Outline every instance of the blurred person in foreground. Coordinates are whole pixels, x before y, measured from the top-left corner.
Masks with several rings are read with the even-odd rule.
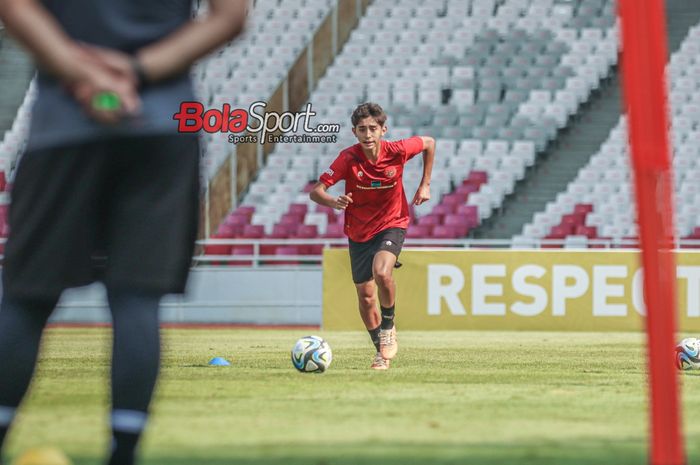
[[[365,103],[358,106],[351,115],[352,130],[359,143],[341,151],[338,157],[320,177],[309,196],[316,203],[345,211],[344,232],[348,236],[352,278],[356,288],[360,314],[376,350],[371,366],[373,370],[387,370],[398,351],[398,346],[394,321],[396,286],[393,276],[393,268],[400,266],[398,259],[410,221],[408,205],[403,186],[404,165],[417,154],[423,153],[423,173],[421,181],[412,199],[412,205],[420,205],[430,199],[430,185],[435,152],[435,139],[427,136],[416,136],[396,141],[382,140],[387,131],[387,116],[381,106],[375,103]],[[345,193],[337,197],[330,195],[326,190],[340,181],[345,181]],[[376,309],[378,299],[380,310]]]
[[[238,36],[244,26],[247,4],[244,0],[210,0],[208,16],[193,21],[191,0],[0,0],[0,18],[10,33],[36,58],[38,97],[32,112],[30,135],[16,174],[9,215],[10,233],[5,250],[0,309],[0,450],[34,372],[44,327],[63,290],[101,280],[105,285],[113,323],[111,441],[108,465],[130,465],[135,463],[135,450],[145,426],[160,364],[159,304],[163,294],[184,292],[196,235],[199,197],[199,152],[197,136],[178,135],[172,118],[181,102],[195,100],[188,71],[193,62]],[[95,263],[102,256],[99,276]]]

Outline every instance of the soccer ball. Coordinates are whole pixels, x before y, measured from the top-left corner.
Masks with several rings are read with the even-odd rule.
[[[332,352],[330,347],[327,342],[320,337],[316,336],[305,336],[297,341],[291,352],[291,357],[294,367],[301,372],[308,373],[312,372],[321,373],[327,370],[332,361]]]
[[[700,339],[696,338],[685,338],[677,344],[675,351],[676,353],[676,364],[679,369],[684,370],[696,369],[700,368]]]

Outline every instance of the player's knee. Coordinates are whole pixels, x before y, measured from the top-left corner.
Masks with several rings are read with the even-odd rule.
[[[380,270],[375,270],[374,279],[378,286],[385,288],[388,288],[393,282],[393,277],[391,271],[383,269],[378,269]]]
[[[374,295],[361,295],[359,298],[359,303],[362,310],[368,310],[373,308],[376,306],[375,297]]]

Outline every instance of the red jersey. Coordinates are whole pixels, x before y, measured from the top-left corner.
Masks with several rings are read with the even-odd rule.
[[[329,187],[341,180],[345,180],[345,194],[352,193],[353,202],[345,209],[345,234],[353,241],[366,242],[380,232],[389,228],[407,228],[409,221],[409,212],[402,181],[404,164],[415,155],[423,151],[423,142],[421,137],[415,136],[410,138],[397,141],[381,141],[376,163],[370,162],[365,155],[360,144],[356,144],[341,151],[338,157],[320,177],[320,182]]]

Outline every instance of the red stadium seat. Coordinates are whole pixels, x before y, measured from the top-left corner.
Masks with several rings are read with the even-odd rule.
[[[597,227],[593,226],[590,226],[580,225],[576,227],[575,233],[576,235],[580,235],[588,237],[590,239],[595,239],[597,236]]]
[[[283,224],[279,223],[274,225],[271,233],[265,236],[269,239],[286,239],[292,236],[296,230],[297,225],[289,224]],[[280,246],[280,244],[260,244],[260,254],[266,256],[271,255],[273,256],[277,254],[277,250]],[[262,264],[275,264],[278,262],[270,261],[263,261]]]
[[[278,245],[268,244],[261,244],[259,247],[259,254],[262,256],[272,256],[276,255],[276,251],[279,246]],[[260,263],[266,264],[267,262],[264,261]]]
[[[231,252],[232,245],[215,244],[217,245],[211,244],[213,245],[204,245],[204,255],[229,255]],[[211,239],[225,239],[227,238],[217,234],[211,235]]]
[[[456,207],[458,205],[464,204],[468,198],[468,194],[456,192],[454,192],[443,196],[442,200],[442,204],[452,205]]]
[[[293,245],[286,245],[277,247],[276,254],[278,256],[286,256],[301,255],[301,250],[300,252],[299,246]],[[279,265],[297,265],[301,262],[293,260],[288,261],[279,261],[269,262]]]
[[[584,214],[585,215],[593,211],[593,205],[589,204],[576,204],[574,208],[574,213]]]
[[[242,238],[251,239],[263,238],[265,234],[263,225],[245,225],[243,231]]]
[[[250,223],[250,216],[244,213],[243,214],[239,213],[233,213],[225,219],[224,224],[233,225],[244,225]]]
[[[241,224],[228,224],[224,223],[218,228],[217,233],[217,237],[224,238],[231,238],[240,237],[243,233],[245,225]]]
[[[327,225],[326,232],[321,237],[328,238],[341,238],[345,237],[344,232],[344,225],[340,223],[332,223]]]
[[[305,204],[293,203],[289,205],[288,214],[292,214],[303,217],[308,211],[308,206]]]
[[[433,214],[429,214],[422,217],[418,218],[418,225],[429,225],[433,226],[438,225],[442,223],[442,217],[441,215]]]
[[[432,237],[436,239],[455,239],[459,237],[459,233],[456,227],[452,225],[436,225],[432,231]]]
[[[480,187],[479,185],[467,180],[466,180],[454,191],[457,193],[469,196],[468,195],[475,192],[478,192]]]
[[[318,238],[318,229],[316,225],[301,224],[298,228],[294,236],[294,237],[299,238]]]
[[[567,236],[573,234],[574,230],[573,225],[569,224],[560,224],[552,227],[549,234],[550,238],[563,239]]]
[[[567,215],[562,215],[561,224],[566,225],[570,225],[574,231],[579,225],[584,225],[585,219],[585,215],[577,214],[565,214]]]
[[[274,225],[271,234],[268,235],[269,238],[278,239],[285,239],[291,237],[295,233],[297,226],[294,224],[279,223]]]
[[[234,245],[231,249],[231,255],[237,256],[246,255],[254,255],[254,245]],[[233,261],[229,263],[234,266],[252,266],[252,261]]]
[[[323,253],[324,245],[322,244],[315,244],[313,245],[307,245],[305,251],[306,254],[311,255],[322,255]]]
[[[406,235],[407,238],[430,238],[433,226],[431,225],[413,225],[408,228]]]
[[[456,204],[442,203],[444,204],[439,204],[433,208],[432,212],[431,213],[444,216],[447,215],[454,213],[455,210],[457,205]]]
[[[463,237],[467,235],[469,231],[470,227],[467,218],[461,215],[454,214],[450,215],[446,215],[444,219],[444,225],[454,227],[458,237]]]
[[[313,225],[301,224],[298,228],[293,238],[304,239],[310,239],[319,237],[317,225]],[[317,250],[319,246],[305,245],[299,245],[298,247],[301,254],[307,255],[310,254],[314,254]]]
[[[279,223],[284,224],[296,226],[303,223],[304,215],[300,215],[296,213],[286,213],[281,216]]]
[[[316,205],[315,210],[318,213],[325,213],[328,217],[328,223],[332,223],[336,222],[336,213],[334,208],[326,206],[320,205]]]
[[[470,172],[466,180],[468,183],[479,185],[479,186],[488,182],[488,173],[485,171],[480,171],[476,170]]]
[[[255,208],[256,207],[247,205],[248,206],[241,206],[236,209],[234,213],[236,214],[247,215],[250,219],[255,212]]]
[[[454,213],[460,215],[465,216],[467,224],[470,229],[475,227],[479,225],[478,207],[474,205],[460,205]]]

